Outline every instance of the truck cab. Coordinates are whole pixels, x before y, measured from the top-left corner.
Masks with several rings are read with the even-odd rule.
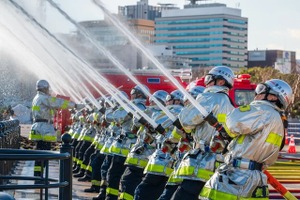
[[[237,75],[234,80],[234,84],[233,88],[229,90],[229,96],[233,102],[234,106],[236,107],[249,104],[249,103],[253,101],[255,94],[255,92],[256,84],[250,82],[251,75],[247,74],[240,74],[242,75]],[[204,76],[200,78],[195,80],[190,83],[187,87],[188,90],[188,88],[196,85],[203,86],[205,87],[204,80]]]

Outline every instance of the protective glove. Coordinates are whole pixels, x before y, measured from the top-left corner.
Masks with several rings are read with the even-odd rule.
[[[153,133],[157,132],[163,135],[164,135],[165,131],[165,129],[159,124],[155,129],[148,121],[147,122],[145,118],[141,117],[138,121],[140,123],[145,126],[145,127],[149,129],[149,132]]]
[[[230,142],[232,140],[230,136],[228,134],[224,128],[221,123],[219,123],[213,114],[214,113],[210,113],[204,120],[208,122],[211,126],[215,127],[215,128],[219,133],[219,137],[222,137],[223,140],[228,140]]]
[[[75,108],[78,110],[80,110],[84,108],[86,106],[83,104],[75,104]]]

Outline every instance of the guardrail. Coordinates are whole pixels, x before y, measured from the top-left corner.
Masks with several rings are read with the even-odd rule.
[[[19,149],[20,147],[20,141],[19,143],[20,137],[20,128],[19,121],[17,120],[12,120],[8,121],[1,121],[0,124],[0,149],[4,148],[11,149]],[[5,175],[9,174],[14,167],[16,161],[0,160],[0,173],[1,175]],[[0,185],[4,184],[4,180],[0,178]]]
[[[43,199],[48,200],[48,188],[59,188],[59,200],[71,200],[72,198],[72,151],[73,148],[70,143],[71,141],[71,136],[68,134],[64,134],[62,137],[62,144],[60,148],[60,152],[49,151],[33,150],[23,150],[19,149],[20,126],[18,120],[8,121],[0,122],[0,149],[0,190],[34,189],[40,189],[40,199]],[[45,177],[42,172],[41,177],[27,176],[19,176],[11,175],[14,164],[13,163],[19,160],[35,160],[44,161],[45,164],[42,170],[45,166]],[[49,160],[60,160],[59,180],[51,178],[49,178]],[[26,184],[20,185],[12,183],[8,184],[8,180],[37,180],[42,183],[33,185]]]

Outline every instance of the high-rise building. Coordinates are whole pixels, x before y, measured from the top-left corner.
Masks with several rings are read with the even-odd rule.
[[[161,17],[161,13],[163,10],[178,9],[180,9],[173,4],[159,4],[159,6],[153,6],[148,4],[148,0],[141,0],[137,2],[137,5],[133,5],[121,6],[118,7],[118,14],[127,18],[128,19],[141,19],[152,20],[154,21],[156,17]]]
[[[170,46],[174,49],[174,55],[190,58],[192,61],[191,65],[194,67],[202,67],[224,65],[234,68],[244,67],[247,66],[247,47],[248,25],[248,19],[244,17],[241,17],[241,10],[236,8],[230,8],[223,4],[218,3],[200,4],[196,4],[197,0],[191,0],[191,4],[184,6],[184,9],[176,10],[163,10],[161,18],[155,18],[155,44],[164,44]]]

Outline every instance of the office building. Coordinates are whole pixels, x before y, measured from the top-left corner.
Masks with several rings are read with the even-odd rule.
[[[279,70],[280,72],[285,73],[293,73],[297,71],[296,52],[292,51],[278,50],[256,50],[252,51],[248,51],[248,67],[272,67]]]
[[[230,8],[223,4],[217,3],[201,4],[197,4],[197,0],[191,0],[191,4],[184,6],[184,9],[176,10],[166,10],[162,11],[162,18],[155,18],[155,44],[164,44],[170,46],[174,49],[174,55],[189,58],[192,60],[191,67],[204,67],[221,65],[225,65],[234,68],[238,68],[247,66],[248,19],[241,16],[241,10],[237,8]]]

